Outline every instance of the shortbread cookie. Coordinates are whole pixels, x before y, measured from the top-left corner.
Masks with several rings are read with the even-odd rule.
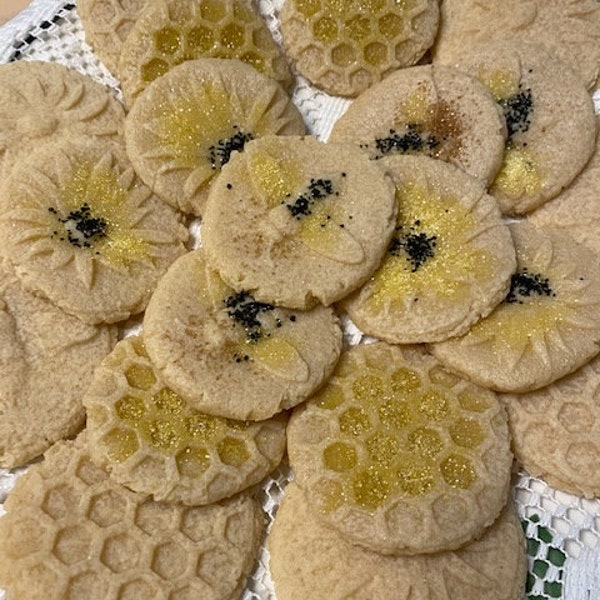
[[[267,77],[276,81],[289,91],[293,83],[293,78],[282,52],[272,37],[265,23],[253,5],[253,0],[153,0],[152,4],[140,16],[123,45],[118,71],[126,100],[130,106],[149,83],[162,76],[175,66],[185,61],[203,58],[239,59]]]
[[[398,216],[395,232],[384,259],[378,270],[362,288],[341,303],[357,326],[364,332],[392,343],[418,343],[438,341],[466,332],[471,325],[502,301],[509,289],[511,276],[516,267],[515,252],[510,231],[503,221],[495,200],[486,193],[484,184],[451,165],[422,156],[392,156],[379,161],[395,181]]]
[[[399,70],[361,94],[334,125],[330,138],[334,142],[348,142],[360,145],[374,160],[393,154],[421,154],[451,163],[487,184],[492,182],[501,165],[506,137],[506,128],[501,111],[486,87],[474,78],[451,67],[426,65]]]
[[[77,8],[85,33],[85,39],[105,65],[114,75],[118,75],[118,64],[124,42],[141,13],[145,9],[157,0],[102,0],[78,0]]]
[[[401,347],[379,343],[356,346],[345,352],[328,384],[305,404],[294,410],[288,426],[288,455],[295,479],[305,492],[322,520],[335,528],[349,541],[384,554],[416,554],[455,549],[477,538],[497,517],[507,501],[512,460],[505,409],[493,392],[478,387],[449,373],[432,357],[416,346]]]
[[[286,51],[298,71],[316,86],[331,94],[354,97],[395,70],[416,64],[433,43],[438,28],[439,14],[439,0],[416,0],[409,3],[395,0],[371,0],[366,3],[353,0],[317,0],[310,2],[302,0],[285,0],[281,12],[281,30]]]
[[[85,418],[82,396],[91,380],[94,369],[111,350],[116,340],[116,329],[107,326],[97,327],[85,324],[46,301],[25,291],[7,263],[0,261],[0,467],[11,468],[23,465],[41,454],[57,440],[75,435],[84,426]]]
[[[300,488],[293,482],[287,486],[267,542],[270,558],[270,570],[278,600],[385,600],[522,600],[528,571],[523,531],[513,506],[508,506],[495,523],[476,541],[458,550],[411,557],[383,556],[350,543],[335,530],[326,526],[318,519]]]
[[[249,291],[258,301],[305,310],[319,302],[329,306],[363,284],[380,263],[395,228],[396,208],[393,185],[382,169],[357,148],[351,145],[319,143],[314,137],[270,136],[249,143],[244,153],[235,155],[212,186],[203,221],[203,243],[208,261],[235,291]]]
[[[287,135],[304,134],[305,128],[302,116],[281,87],[274,81],[239,61],[220,59],[201,59],[183,63],[149,86],[136,102],[126,119],[125,132],[128,155],[140,177],[166,201],[186,213],[202,214],[209,186],[214,177],[229,160],[233,152],[243,150],[245,142],[266,134]]]
[[[489,316],[475,324],[464,336],[432,345],[431,350],[447,367],[462,374],[476,383],[499,391],[512,392],[531,391],[546,385],[570,373],[594,357],[600,349],[600,275],[597,268],[597,255],[564,233],[550,229],[538,229],[526,222],[510,224],[517,253],[517,272],[513,275],[510,292],[505,299]]]
[[[229,497],[259,482],[280,463],[285,449],[285,431],[287,419],[283,416],[259,422],[237,421],[210,416],[198,411],[165,385],[148,358],[141,337],[130,337],[120,342],[97,370],[83,401],[87,411],[88,444],[90,455],[95,462],[108,470],[115,480],[135,491],[150,494],[158,501],[181,502],[187,505],[204,505]],[[202,387],[201,378],[196,385]]]
[[[47,144],[15,166],[0,195],[0,251],[15,265],[17,274],[25,287],[48,298],[66,311],[89,323],[117,322],[143,310],[157,281],[175,259],[186,251],[184,243],[189,236],[179,214],[151,193],[137,177],[126,156],[123,145],[108,140],[69,138]]]
[[[476,77],[489,88],[496,100],[503,109],[507,124],[508,137],[503,163],[490,192],[497,200],[503,213],[513,215],[527,213],[553,198],[572,181],[587,163],[595,147],[596,127],[593,102],[578,73],[539,46],[531,43],[508,44],[504,42],[493,46],[481,46],[463,54],[454,65]]]
[[[6,176],[21,154],[25,156],[42,143],[66,133],[107,137],[113,137],[123,130],[124,109],[105,87],[88,77],[57,63],[24,60],[0,65],[0,166]]]
[[[179,259],[161,280],[148,306],[144,320],[144,335],[148,353],[167,384],[198,409],[206,413],[237,419],[265,419],[304,400],[323,383],[331,373],[341,353],[342,333],[337,318],[331,309],[320,307],[307,311],[291,311],[256,301],[247,291],[236,292],[225,284],[214,271],[207,267],[202,250],[196,250]]]
[[[433,60],[450,64],[463,58],[466,50],[474,45],[505,41],[510,47],[516,47],[522,42],[537,42],[561,60],[579,72],[585,85],[590,89],[594,89],[600,70],[600,7],[596,0],[508,0],[501,2],[494,0],[443,0],[441,7],[440,28],[433,51]]]
[[[598,391],[600,384],[600,358],[596,358],[572,374],[540,390],[524,394],[503,396],[509,416],[509,427],[512,433],[514,454],[517,460],[531,475],[542,478],[555,487],[587,498],[600,497],[600,474],[597,465],[600,452],[600,398]]]
[[[554,199],[527,215],[529,221],[537,226],[551,226],[561,229],[570,235],[577,241],[600,253],[600,136],[598,136],[596,148],[591,159],[576,179]]]
[[[74,444],[60,443],[47,452],[44,462],[31,467],[17,482],[4,505],[7,514],[0,519],[0,587],[6,589],[6,600],[46,600],[50,598],[75,598],[89,600],[114,600],[162,598],[202,598],[208,600],[238,600],[257,557],[264,524],[260,503],[250,494],[237,495],[229,500],[203,507],[187,507],[176,504],[157,503],[146,496],[132,492],[114,482],[105,472],[93,464],[86,450],[84,440],[78,439]]]

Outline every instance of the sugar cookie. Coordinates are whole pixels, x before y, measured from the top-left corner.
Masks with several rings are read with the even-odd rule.
[[[178,260],[160,282],[148,306],[144,320],[144,334],[147,351],[166,383],[200,411],[236,419],[265,419],[304,400],[324,382],[331,373],[341,352],[342,334],[337,318],[331,309],[317,307],[309,311],[291,311],[258,302],[247,292],[236,292],[227,286],[212,269],[208,268],[202,250],[196,250]]]
[[[131,161],[142,180],[166,201],[186,213],[202,214],[209,186],[213,178],[228,161],[233,152],[242,150],[247,141],[266,134],[295,135],[304,133],[305,128],[302,116],[281,87],[275,82],[242,62],[223,59],[200,59],[183,63],[152,83],[138,99],[127,116],[125,127],[127,151]]]
[[[466,335],[431,345],[433,354],[449,368],[462,374],[480,385],[507,392],[526,392],[542,387],[568,374],[594,357],[600,349],[600,276],[597,269],[597,257],[592,251],[576,242],[568,235],[550,228],[538,229],[525,221],[510,225],[517,253],[517,272],[512,276],[511,289],[505,300],[487,317],[474,325]]]
[[[46,297],[66,311],[89,323],[121,321],[143,310],[157,281],[174,259],[184,253],[188,232],[179,215],[140,182],[127,159],[123,146],[112,141],[71,137],[44,145],[14,168],[0,195],[0,251],[15,265],[18,276],[26,287]]]
[[[120,342],[96,370],[91,384],[83,399],[87,412],[87,436],[90,455],[95,462],[108,470],[115,480],[135,491],[150,494],[158,501],[179,502],[188,505],[204,505],[229,497],[259,482],[280,463],[285,449],[285,429],[287,420],[284,416],[256,423],[212,417],[196,410],[163,383],[147,356],[142,337],[130,337]]]
[[[438,341],[466,332],[473,323],[490,312],[505,296],[509,289],[511,276],[516,267],[514,247],[509,229],[503,222],[495,200],[487,194],[483,184],[452,165],[421,156],[390,156],[379,161],[395,182],[398,207],[398,219],[394,235],[379,269],[358,291],[342,301],[342,305],[356,325],[364,332],[392,343],[418,343]]]
[[[353,0],[319,0],[308,2],[301,0],[286,0],[283,4],[280,16],[283,41],[287,53],[298,71],[314,84],[331,94],[354,97],[395,70],[416,64],[432,45],[438,28],[439,16],[439,4],[437,0],[416,0],[409,3],[395,0],[371,0],[360,2]]]
[[[269,136],[248,143],[244,152],[235,156],[225,167],[211,189],[203,221],[203,242],[207,260],[227,283],[237,291],[247,290],[259,301],[304,310],[319,302],[327,306],[340,299],[364,283],[380,263],[395,228],[396,207],[393,184],[380,168],[355,146],[339,144],[323,144],[313,137]]]
[[[420,554],[455,549],[477,538],[497,517],[507,502],[512,459],[505,409],[494,393],[471,384],[449,373],[432,357],[416,346],[399,347],[380,343],[355,346],[343,354],[334,374],[327,384],[305,404],[295,409],[288,425],[288,455],[295,479],[306,493],[322,520],[336,529],[349,541],[383,554]]]

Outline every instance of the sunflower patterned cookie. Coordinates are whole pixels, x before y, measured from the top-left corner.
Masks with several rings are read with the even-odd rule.
[[[164,384],[147,356],[142,337],[131,337],[121,341],[97,369],[92,382],[83,400],[87,410],[87,436],[90,455],[97,464],[106,468],[115,480],[135,491],[151,494],[157,501],[181,502],[187,505],[209,504],[231,496],[259,482],[279,464],[285,449],[285,430],[287,419],[283,414],[277,418],[259,422],[238,421],[210,416],[198,411]]]
[[[125,137],[129,158],[142,179],[168,203],[186,213],[202,214],[211,181],[228,161],[232,153],[242,151],[248,141],[266,134],[287,135],[304,133],[305,127],[301,114],[281,87],[274,81],[240,61],[212,58],[185,62],[152,83],[138,99],[127,116],[125,127]]]
[[[130,106],[147,85],[177,65],[185,61],[202,58],[237,59],[277,82],[289,91],[293,83],[293,78],[282,53],[253,4],[253,0],[155,0],[139,18],[123,45],[118,71],[126,100]]]
[[[498,516],[507,502],[512,460],[506,413],[495,394],[450,374],[432,357],[416,346],[394,346],[379,343],[355,346],[343,354],[331,380],[305,404],[294,410],[288,428],[288,453],[295,480],[307,495],[319,518],[342,534],[347,541],[384,554],[418,554],[458,548],[478,537]]]
[[[597,256],[586,247],[579,244],[567,234],[550,228],[538,228],[524,221],[510,225],[517,254],[517,270],[512,278],[510,291],[503,302],[489,315],[474,325],[464,336],[431,345],[432,353],[449,368],[479,384],[499,391],[520,393],[537,389],[549,384],[572,372],[593,358],[600,349],[600,324],[598,320],[600,305],[600,278],[597,268]]]
[[[18,276],[26,288],[44,296],[68,312],[88,323],[117,322],[143,310],[157,281],[170,264],[184,252],[188,233],[177,213],[153,194],[140,182],[127,159],[123,146],[114,142],[72,137],[44,145],[14,168],[0,195],[0,250],[14,265]]]

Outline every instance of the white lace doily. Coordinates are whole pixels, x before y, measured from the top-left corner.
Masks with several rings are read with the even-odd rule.
[[[528,539],[529,576],[524,600],[600,600],[600,500],[586,500],[551,488],[543,482],[520,472],[514,477],[513,496]],[[117,80],[109,73],[85,43],[83,30],[76,9],[76,3],[63,0],[33,0],[32,4],[15,18],[0,28],[0,63],[32,59],[63,63],[99,81],[121,96]],[[300,77],[293,99],[305,118],[309,131],[322,139],[326,139],[334,122],[348,106],[348,100],[331,97],[311,87]],[[268,556],[263,546],[258,564],[242,596],[242,600],[276,600],[268,570]],[[282,468],[264,483],[264,509],[271,523],[289,477],[288,470]],[[259,0],[258,5],[276,40],[280,41],[278,12],[283,0]],[[0,516],[3,512],[2,505],[23,469],[12,471],[0,469]],[[361,340],[360,333],[347,324],[346,337],[351,344]],[[598,113],[600,106],[600,95],[596,91],[595,98]],[[5,594],[0,589],[0,600],[5,600]]]

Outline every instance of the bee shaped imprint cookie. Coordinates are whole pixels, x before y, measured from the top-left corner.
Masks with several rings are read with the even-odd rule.
[[[285,451],[285,416],[260,422],[247,422],[215,417],[199,412],[164,384],[146,354],[142,337],[131,337],[121,341],[97,369],[90,387],[84,397],[87,414],[88,445],[91,458],[110,472],[112,478],[136,491],[151,494],[157,501],[180,502],[189,505],[209,504],[230,496],[257,483],[278,465]]]
[[[366,281],[381,261],[395,226],[396,207],[393,184],[380,168],[356,147],[346,144],[323,144],[313,137],[269,136],[250,142],[243,153],[234,156],[212,187],[204,217],[202,239],[207,261],[235,291],[247,290],[259,301],[296,309],[306,309],[318,303],[329,305],[345,296]]]
[[[348,541],[383,554],[420,554],[455,549],[478,537],[493,523],[507,503],[512,457],[505,409],[493,392],[478,387],[449,373],[432,357],[416,346],[397,347],[378,341],[374,344],[356,346],[343,353],[332,379],[307,402],[294,410],[288,426],[288,453],[295,480],[308,496],[320,519],[337,530]]]
[[[44,145],[13,169],[0,194],[0,250],[14,265],[18,276],[26,288],[46,297],[66,311],[89,323],[121,321],[143,310],[159,278],[176,258],[185,252],[188,233],[179,214],[157,197],[139,180],[127,158],[123,145],[107,140],[70,137]]]
[[[292,311],[257,301],[248,291],[237,292],[225,284],[215,271],[207,265],[202,250],[195,250],[178,260],[160,282],[150,302],[144,318],[144,336],[148,353],[165,382],[197,409],[215,415],[237,419],[266,419],[301,402],[324,382],[331,373],[341,352],[342,332],[333,309],[320,306],[308,311]]]

